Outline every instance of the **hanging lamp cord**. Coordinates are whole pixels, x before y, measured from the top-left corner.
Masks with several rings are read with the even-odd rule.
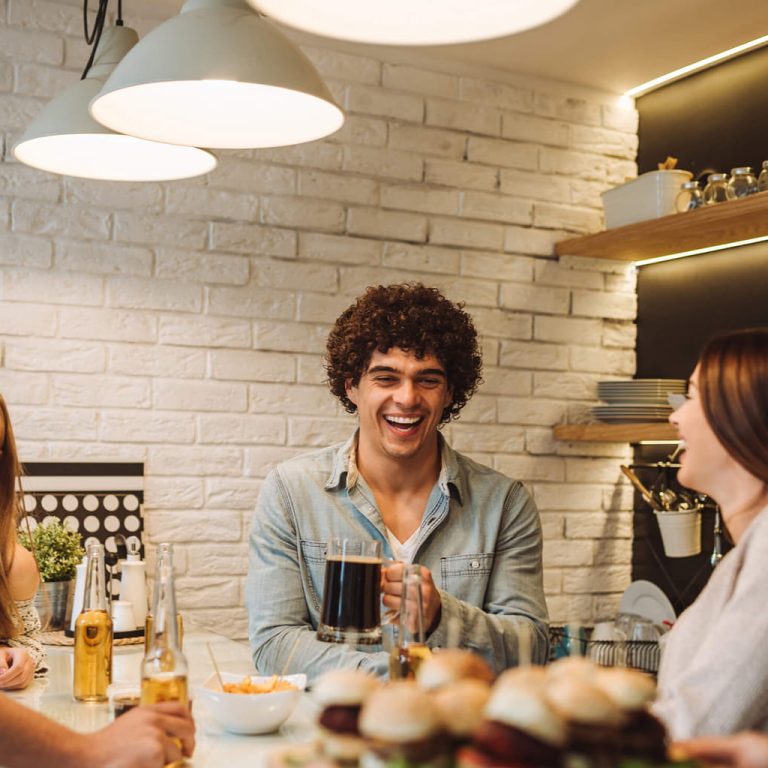
[[[94,21],[93,28],[89,32],[88,19],[88,0],[83,0],[83,14],[84,36],[87,45],[91,46],[91,52],[80,79],[85,79],[93,63],[96,51],[103,31],[107,10],[109,0],[100,0]],[[118,0],[118,17],[117,24],[122,26],[122,1]]]

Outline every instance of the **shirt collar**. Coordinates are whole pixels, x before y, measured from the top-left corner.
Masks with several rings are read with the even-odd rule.
[[[344,484],[348,490],[354,488],[359,478],[359,473],[356,461],[357,440],[359,431],[355,430],[348,440],[341,444],[334,458],[331,472],[325,485],[326,490],[337,488]],[[441,433],[438,433],[438,442],[441,458],[441,467],[438,479],[438,485],[443,495],[450,496],[452,489],[457,495],[460,504],[466,493],[465,479],[459,465],[458,454],[449,445]]]

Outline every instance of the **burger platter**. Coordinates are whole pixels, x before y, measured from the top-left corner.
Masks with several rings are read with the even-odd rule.
[[[645,766],[686,765],[668,758],[665,726],[647,710],[655,694],[655,681],[636,669],[603,667],[586,658],[575,656],[558,660],[546,666],[522,666],[505,671],[496,678],[484,659],[466,650],[452,649],[437,651],[419,666],[415,680],[385,682],[360,670],[335,670],[317,679],[311,693],[319,707],[316,744],[275,754],[272,768],[448,768],[641,768]]]

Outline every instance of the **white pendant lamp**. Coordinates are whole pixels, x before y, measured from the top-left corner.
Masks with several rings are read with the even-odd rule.
[[[154,29],[122,60],[91,104],[91,115],[109,128],[146,139],[199,147],[234,148],[274,147],[311,141],[335,132],[343,123],[343,114],[310,61],[282,32],[247,6],[245,0],[187,0],[179,14]]]
[[[247,0],[252,6],[272,19],[315,34],[339,39],[378,44],[405,45],[435,45],[463,43],[510,35],[548,22],[574,6],[578,0]]]
[[[50,172],[91,179],[126,181],[155,181],[187,178],[208,173],[217,166],[217,158],[209,152],[193,147],[184,147],[147,141],[113,132],[92,119],[88,110],[90,101],[99,91],[112,69],[139,39],[137,33],[128,27],[114,26],[104,31],[97,47],[93,64],[86,77],[64,91],[49,102],[32,122],[13,149],[14,157],[22,163]]]

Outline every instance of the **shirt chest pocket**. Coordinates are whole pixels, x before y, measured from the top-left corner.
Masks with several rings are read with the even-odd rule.
[[[302,562],[301,566],[305,574],[304,578],[308,588],[307,592],[313,603],[314,609],[319,613],[324,584],[327,543],[323,541],[300,540],[300,547]]]
[[[493,567],[494,553],[478,553],[445,557],[441,557],[441,580],[443,589],[457,598],[479,606],[483,605],[489,578]]]

